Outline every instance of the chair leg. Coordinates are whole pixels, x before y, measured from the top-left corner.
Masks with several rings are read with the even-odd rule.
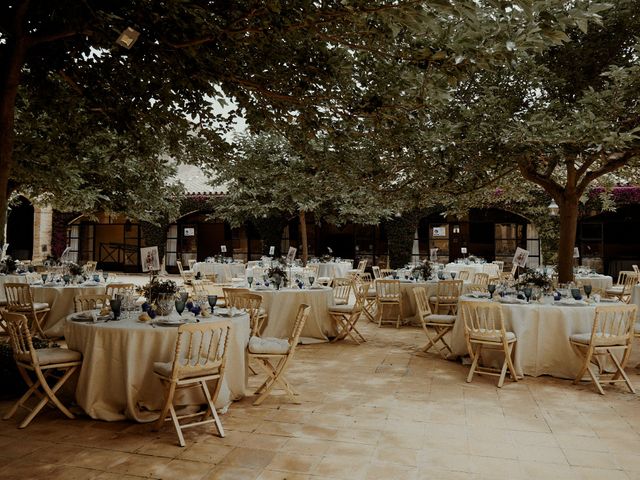
[[[482,348],[482,344],[477,344],[477,347],[474,355],[473,356],[473,361],[468,374],[466,381],[469,383],[471,382],[476,369],[477,368],[480,355]]]
[[[515,346],[515,342],[507,345],[507,352],[505,352],[508,367],[513,380],[513,381],[517,382],[518,378],[513,361],[512,356]]]
[[[612,378],[615,380],[619,373],[621,375],[624,381],[629,389],[631,393],[635,393],[635,390],[631,383],[622,366],[610,350],[607,350],[615,365],[617,370],[616,375]]]
[[[591,366],[588,366],[587,371],[589,374],[598,391],[601,395],[605,395],[605,393],[599,381],[598,376],[594,373],[590,367]]]
[[[185,447],[186,445],[180,424],[173,404],[169,404],[169,411],[174,427],[179,439],[179,443],[181,447]]]
[[[78,367],[74,366],[67,369],[65,373],[52,388],[48,385],[41,371],[36,370],[36,375],[40,385],[44,391],[45,395],[27,417],[19,424],[18,428],[25,428],[35,417],[48,402],[53,402],[56,407],[69,418],[73,419],[75,417],[59,400],[56,395],[56,393],[60,388],[75,371]]]
[[[172,403],[176,388],[176,384],[172,382],[169,385],[168,391],[166,391],[166,398],[163,406],[161,410],[160,416],[157,421],[153,424],[152,430],[156,431],[161,429],[165,421],[171,405]],[[166,386],[166,381],[161,382]]]
[[[589,347],[587,352],[585,353],[576,345],[572,343],[571,345],[573,346],[575,351],[584,359],[583,364],[581,368],[572,383],[577,384],[581,382],[583,377],[587,370],[589,365],[592,352],[591,346]]]
[[[19,400],[15,402],[8,412],[3,416],[3,420],[7,420],[13,417],[13,416],[17,411],[20,406],[24,405],[27,400],[35,393],[37,392],[37,389],[40,385],[40,381],[33,382],[26,373],[24,368],[19,367],[19,371],[25,380],[29,388],[28,389]]]
[[[213,418],[218,431],[219,437],[224,437],[225,435],[223,427],[219,417],[215,408],[215,405],[205,381],[201,381],[200,383],[208,404],[209,410]],[[222,381],[221,377],[218,382]]]

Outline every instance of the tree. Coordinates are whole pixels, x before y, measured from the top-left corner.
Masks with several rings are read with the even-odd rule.
[[[449,80],[511,60],[510,40],[517,37],[521,51],[535,52],[557,38],[581,11],[582,1],[568,7],[563,0],[538,0],[530,11],[527,2],[513,2],[522,7],[506,9],[501,2],[385,0],[322,1],[243,1],[211,2],[200,0],[173,2],[76,1],[8,0],[0,9],[0,226],[6,223],[6,199],[16,188],[53,193],[55,197],[88,208],[124,209],[127,214],[138,215],[138,209],[153,210],[151,202],[132,208],[127,198],[145,196],[152,199],[168,169],[156,158],[163,153],[196,162],[214,158],[226,149],[224,138],[239,115],[256,128],[294,125],[306,133],[332,131],[336,118],[348,123],[370,117],[386,119],[392,105],[385,101],[406,94],[410,100],[398,104],[403,112],[423,107],[421,93],[425,90],[446,95]],[[99,170],[124,172],[122,193],[92,192],[90,175]],[[114,45],[116,35],[131,26],[141,35],[130,50]],[[39,171],[51,169],[57,182],[34,181]],[[209,151],[203,156],[197,137],[207,139]],[[213,103],[225,104],[231,99],[234,104],[223,114]],[[111,136],[125,151],[103,144]],[[131,195],[137,186],[154,185],[147,190]],[[133,162],[140,162],[145,177],[135,170]],[[87,160],[98,156],[104,165]]]

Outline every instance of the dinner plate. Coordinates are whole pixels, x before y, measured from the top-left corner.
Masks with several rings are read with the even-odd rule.
[[[160,319],[155,321],[154,324],[158,326],[172,327],[176,327],[182,325],[186,323],[186,321],[182,320],[164,320]]]
[[[71,320],[75,322],[94,322],[93,317],[91,314],[87,313],[77,313],[71,316]]]
[[[217,308],[215,312],[217,314],[215,315],[230,317],[238,316],[242,315],[246,313],[243,309],[235,309],[232,314],[230,309],[226,308],[222,307],[224,308]]]
[[[601,298],[600,301],[600,303],[618,303],[619,301],[619,299],[617,298]]]

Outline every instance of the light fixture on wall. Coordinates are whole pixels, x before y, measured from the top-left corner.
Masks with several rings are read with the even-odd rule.
[[[121,32],[117,40],[116,39],[116,44],[117,44],[127,49],[129,49],[134,45],[138,38],[140,34],[139,32],[130,27],[128,27]]]
[[[453,229],[452,230],[454,234],[459,234],[460,232],[460,227],[457,223],[456,225],[453,225]]]
[[[549,214],[552,216],[557,216],[559,213],[559,207],[555,200],[553,198],[548,206]]]

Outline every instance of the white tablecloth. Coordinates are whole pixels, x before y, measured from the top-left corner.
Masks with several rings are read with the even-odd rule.
[[[639,320],[640,318],[640,285],[637,285],[633,287],[630,303],[638,306],[637,317]]]
[[[506,329],[515,333],[517,340],[514,355],[514,362],[517,373],[535,376],[546,374],[561,378],[574,378],[582,364],[582,360],[573,350],[569,342],[570,335],[577,333],[591,333],[596,306],[566,306],[535,304],[502,304],[502,308]],[[459,315],[452,331],[452,347],[454,354],[467,356],[468,352],[464,336],[464,322]]]
[[[595,289],[600,289],[604,291],[609,288],[613,285],[613,280],[611,276],[601,275],[576,275],[575,279],[580,282],[584,285],[589,284]]]
[[[148,422],[157,419],[163,400],[163,388],[159,378],[153,374],[153,362],[169,362],[173,358],[177,333],[177,327],[156,327],[133,320],[123,320],[104,323],[76,323],[68,318],[65,322],[65,335],[69,348],[83,353],[83,363],[78,379],[76,390],[76,401],[91,418],[112,421],[129,419],[141,422]],[[244,396],[247,383],[245,360],[250,331],[248,314],[233,318],[223,382],[216,404],[216,408],[224,408],[234,400]],[[189,397],[176,398],[180,404],[198,404],[204,399],[193,391]],[[210,317],[201,321],[229,320],[222,317]]]
[[[64,322],[67,316],[75,311],[74,298],[77,295],[105,294],[105,286],[103,284],[99,286],[53,286],[31,286],[34,302],[43,302],[49,304],[50,310],[45,319],[45,324],[43,329],[46,335],[53,337],[61,337],[64,333]]]
[[[325,262],[323,263],[310,263],[309,266],[318,265],[318,277],[341,278],[346,278],[349,270],[353,268],[352,262]]]
[[[301,289],[257,290],[253,291],[263,297],[262,307],[268,312],[268,322],[261,336],[265,337],[288,338],[291,333],[298,307],[303,302],[311,307],[310,314],[302,331],[301,338],[301,343],[316,343],[326,341],[337,334],[334,322],[328,312],[328,307],[333,304],[333,289],[326,287],[316,289]]]
[[[419,324],[419,320],[415,317],[417,312],[415,297],[413,290],[417,287],[422,287],[426,289],[428,297],[435,296],[437,295],[437,289],[438,281],[418,282],[407,281],[401,280],[400,285],[403,313],[404,321],[407,323],[414,323]],[[462,290],[463,294],[468,292],[470,282],[464,282]]]
[[[492,277],[499,277],[499,269],[498,265],[490,263],[486,263],[482,264],[478,263],[472,263],[468,264],[460,263],[448,263],[444,269],[446,273],[454,272],[458,273],[465,270],[470,272],[470,276],[469,280],[473,280],[473,275],[476,273],[488,273]]]
[[[227,264],[211,262],[198,262],[193,265],[193,270],[194,274],[200,273],[202,276],[206,275],[215,274],[217,278],[216,281],[220,283],[225,282],[230,282],[232,278],[227,278],[225,272],[225,266],[228,266],[231,273],[232,277],[236,277],[245,278],[245,264],[241,263],[235,263]]]

